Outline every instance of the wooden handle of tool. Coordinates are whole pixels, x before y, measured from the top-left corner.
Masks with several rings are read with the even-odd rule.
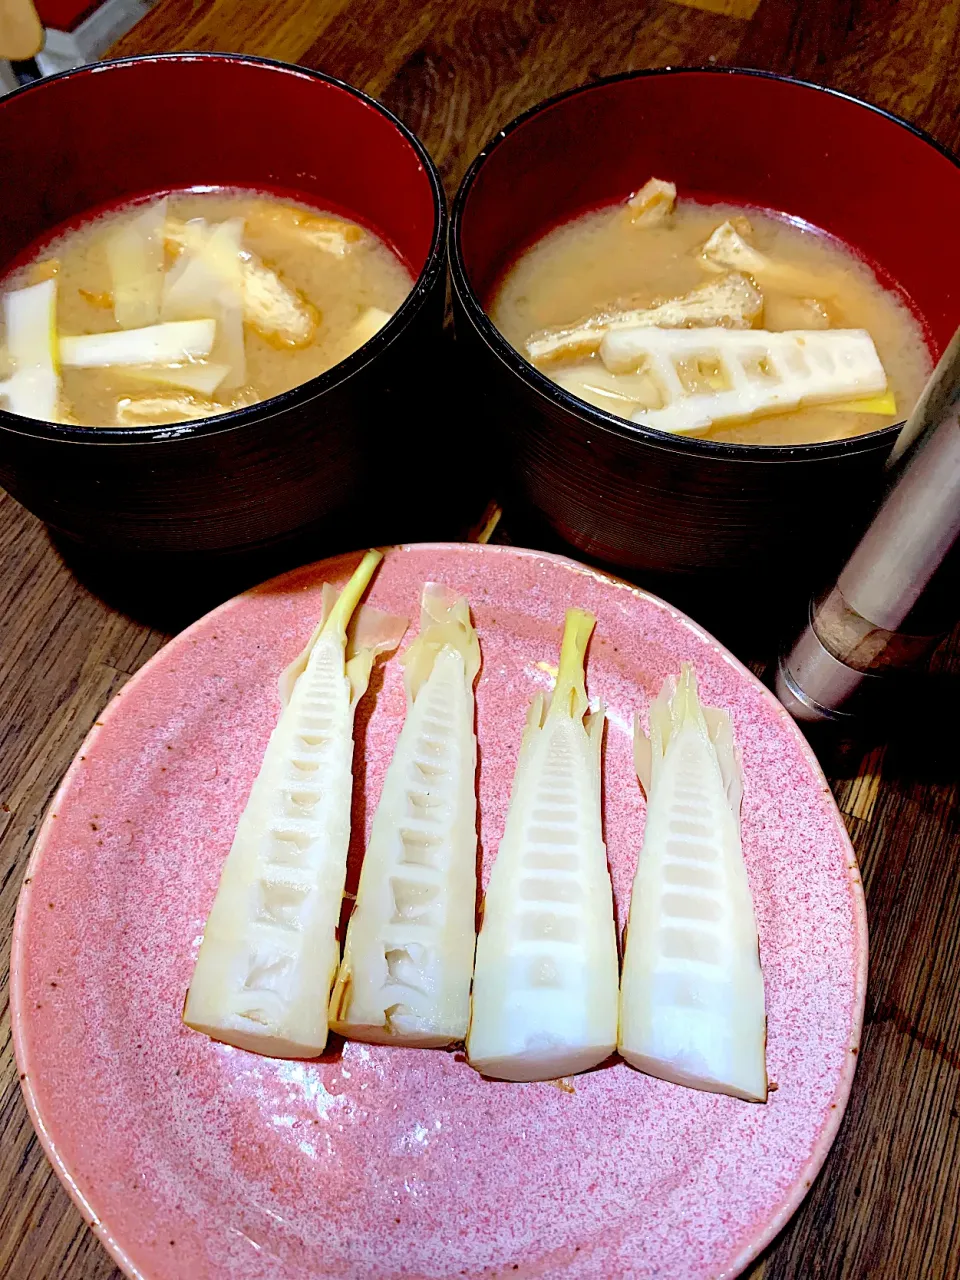
[[[32,0],[0,0],[0,58],[12,60],[24,60],[32,58],[42,49],[44,41],[43,28]]]

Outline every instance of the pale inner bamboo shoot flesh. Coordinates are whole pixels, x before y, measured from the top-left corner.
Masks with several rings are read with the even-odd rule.
[[[529,712],[516,771],[505,833],[490,877],[478,942],[467,1056],[481,1074],[514,1081],[545,1080],[584,1071],[605,1059],[616,1048],[618,964],[611,887],[601,826],[601,747],[604,717],[602,709],[589,714],[584,679],[585,650],[594,625],[594,616],[579,610],[568,611],[557,683],[547,711],[542,693],[535,698]]]
[[[420,634],[404,655],[407,714],[387,773],[364,859],[355,909],[349,924],[343,959],[331,1003],[331,1027],[346,1037],[372,1042],[423,1047],[443,1047],[462,1041],[467,1033],[475,943],[477,825],[475,713],[473,687],[480,665],[480,649],[465,597],[429,583],[423,593]]]
[[[648,1074],[686,1086],[760,1102],[767,1097],[764,992],[754,911],[740,840],[741,774],[728,715],[700,705],[692,668],[686,665],[678,682],[668,681],[651,708],[649,741],[636,726],[635,751],[638,773],[647,795],[646,825],[631,900],[622,976],[619,1051],[627,1061]]]
[[[323,1051],[327,1037],[327,1005],[339,958],[336,931],[341,909],[350,830],[354,710],[367,685],[375,655],[399,644],[405,623],[372,610],[361,613],[348,650],[347,626],[382,555],[369,551],[336,602],[325,588],[324,617],[304,652],[280,679],[284,706],[237,830],[205,930],[183,1016],[187,1025],[220,1041],[273,1057],[315,1057]]]

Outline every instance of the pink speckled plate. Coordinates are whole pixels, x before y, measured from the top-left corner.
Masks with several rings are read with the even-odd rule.
[[[629,723],[683,659],[695,662],[706,701],[731,709],[745,760],[744,842],[759,924],[769,1019],[768,1071],[778,1087],[764,1107],[694,1092],[644,1077],[619,1062],[575,1078],[571,1087],[484,1082],[457,1055],[334,1043],[319,1063],[268,1060],[216,1044],[184,1028],[179,1018],[200,935],[231,837],[278,710],[276,676],[311,634],[324,579],[342,582],[357,561],[352,555],[296,571],[225,604],[170,643],[115,698],[69,770],[39,835],[19,904],[14,944],[13,1026],[25,1097],[49,1158],[89,1222],[128,1275],[158,1280],[526,1276],[568,1278],[733,1276],[780,1228],[802,1198],[829,1149],[849,1092],[861,1024],[866,968],[866,916],[853,852],[822,775],[800,734],[770,694],[713,640],[670,606],[568,560],[511,548],[441,544],[391,549],[371,589],[372,603],[416,618],[421,581],[430,577],[465,591],[471,600],[485,656],[478,695],[483,856],[488,869],[501,835],[525,709],[535,689],[549,687],[565,607],[581,604],[599,617],[588,668],[589,692],[607,701],[606,834],[620,923],[625,917],[645,807],[631,767]],[[394,660],[382,669],[358,717],[356,829],[367,827],[404,708],[400,667]]]

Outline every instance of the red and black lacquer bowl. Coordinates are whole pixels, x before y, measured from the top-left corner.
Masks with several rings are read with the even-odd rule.
[[[256,406],[202,421],[154,428],[87,428],[41,423],[0,411],[0,484],[68,540],[110,552],[231,553],[274,545],[303,530],[338,522],[359,507],[382,518],[377,532],[390,536],[385,514],[401,498],[410,506],[418,449],[403,446],[398,424],[413,401],[410,377],[440,338],[445,290],[445,204],[439,177],[424,147],[402,123],[369,96],[328,77],[287,65],[241,56],[174,54],[93,65],[24,87],[0,102],[0,272],[37,239],[97,209],[159,191],[211,186],[251,188],[279,193],[352,217],[380,234],[406,262],[417,284],[389,323],[357,352],[325,374]]]
[[[904,121],[837,92],[759,72],[681,69],[633,74],[598,82],[546,102],[506,126],[474,161],[457,194],[451,222],[451,263],[457,340],[477,388],[486,392],[482,412],[501,432],[506,496],[540,525],[593,559],[632,571],[721,577],[748,571],[771,583],[777,574],[809,582],[839,557],[877,495],[896,427],[852,439],[793,447],[740,446],[666,434],[622,420],[572,398],[524,360],[497,331],[484,310],[504,271],[524,248],[554,226],[593,208],[622,200],[652,175],[675,181],[681,196],[771,209],[802,219],[849,244],[906,298],[925,324],[932,355],[939,355],[960,320],[960,275],[946,259],[960,223],[960,170],[957,160]]]

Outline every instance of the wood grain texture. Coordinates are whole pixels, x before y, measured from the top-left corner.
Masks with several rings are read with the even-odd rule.
[[[618,0],[459,0],[270,0],[164,0],[114,48],[117,55],[172,49],[236,50],[293,60],[344,78],[380,97],[420,134],[439,164],[451,194],[475,151],[508,119],[548,95],[603,75],[650,66],[715,63],[770,68],[857,93],[910,118],[952,149],[960,149],[960,0],[696,0],[698,7],[666,0],[624,5]],[[950,1280],[960,1276],[960,811],[956,739],[949,737],[960,713],[960,630],[901,712],[853,739],[815,739],[859,856],[871,924],[871,972],[860,1064],[849,1109],[828,1163],[799,1212],[748,1274],[752,1279]],[[23,870],[36,826],[67,764],[104,703],[167,638],[101,603],[74,579],[35,520],[0,496],[0,979],[6,993],[9,932]],[[11,1280],[112,1280],[119,1275],[69,1202],[39,1150],[19,1095],[5,998],[0,1017],[0,1277]],[[482,507],[464,513],[463,534],[510,542],[509,528]]]
[[[752,18],[761,0],[673,0],[674,3],[730,17],[745,19]]]

